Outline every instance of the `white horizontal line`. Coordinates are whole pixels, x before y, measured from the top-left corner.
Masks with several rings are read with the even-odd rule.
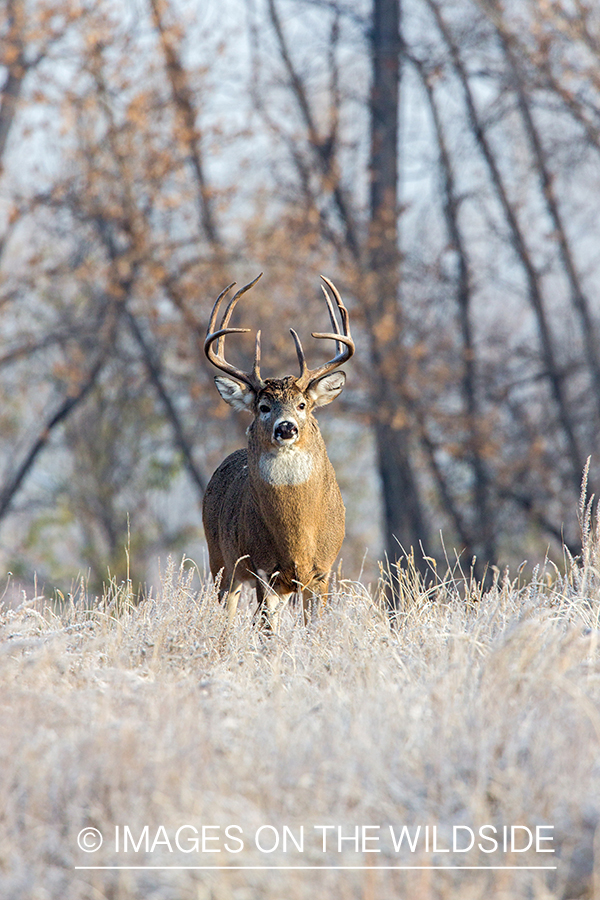
[[[75,866],[75,870],[196,870],[200,871],[209,870],[293,870],[297,871],[308,870],[408,870],[546,870],[557,870],[557,865],[535,866],[459,866],[445,865],[417,866],[406,865],[394,866],[363,866],[341,865],[337,866],[319,865],[311,866],[307,865],[297,866],[230,866],[226,865],[198,866],[152,866],[119,865],[115,866]]]

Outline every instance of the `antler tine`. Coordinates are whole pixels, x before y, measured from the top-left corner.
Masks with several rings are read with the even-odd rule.
[[[253,367],[252,376],[256,383],[264,384],[261,378],[260,373],[261,349],[261,332],[259,329],[257,332],[255,344],[255,353]]]
[[[336,334],[341,334],[340,329],[334,310],[332,301],[329,293],[324,285],[320,286],[325,297],[328,310],[333,329]],[[342,344],[338,341],[336,341],[336,354],[341,352]],[[341,304],[341,297],[340,302]]]
[[[316,369],[308,370],[299,340],[292,331],[295,342],[301,369],[301,373],[297,383],[301,390],[305,390],[310,382],[336,369],[353,355],[355,348],[354,342],[350,334],[349,321],[349,314],[342,301],[339,293],[331,281],[324,276],[320,276],[332,293],[342,322],[341,330],[336,318],[332,300],[327,290],[322,285],[334,333],[312,333],[313,337],[319,339],[330,339],[336,341],[336,353],[335,357]]]
[[[262,275],[261,272],[253,281],[239,289],[231,299],[229,302],[224,314],[220,325],[220,329],[223,329],[227,327],[234,309],[240,297],[255,285]],[[236,282],[234,282],[223,292],[221,296],[228,292],[230,288],[234,286]]]
[[[217,298],[213,306],[210,317],[207,331],[207,335],[213,333],[222,299],[235,285],[234,281],[222,291]]]
[[[243,382],[256,391],[265,385],[260,376],[260,332],[258,332],[256,341],[255,356],[252,372],[247,373],[228,363],[224,356],[224,349],[225,335],[230,334],[247,333],[251,330],[247,328],[228,328],[231,315],[240,297],[256,283],[263,273],[260,273],[254,280],[237,291],[230,301],[224,313],[218,330],[214,331],[222,299],[235,284],[235,282],[229,285],[218,297],[213,307],[204,344],[204,350],[207,357],[213,365]],[[216,352],[212,346],[216,340]]]
[[[302,381],[305,377],[308,370],[305,356],[299,336],[294,329],[290,329],[290,332],[293,338],[300,369],[300,375],[298,381]]]

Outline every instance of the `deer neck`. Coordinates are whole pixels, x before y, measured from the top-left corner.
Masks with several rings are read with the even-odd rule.
[[[249,456],[250,474],[256,490],[260,492],[263,489],[307,486],[319,483],[323,474],[324,464],[327,459],[325,447],[318,426],[313,429],[308,439],[291,446],[277,446],[249,441]]]
[[[297,486],[304,484],[312,478],[315,466],[313,455],[307,450],[291,448],[281,448],[273,452],[269,450],[260,454],[258,461],[258,475],[261,481],[272,487]]]
[[[303,582],[310,580],[316,550],[315,545],[319,531],[317,526],[323,517],[323,510],[329,509],[330,494],[338,489],[320,432],[316,431],[309,442],[302,441],[300,446],[273,448],[263,445],[254,448],[249,441],[248,464],[249,485],[253,502],[272,539],[272,543],[276,550],[276,568],[292,567],[296,577]]]

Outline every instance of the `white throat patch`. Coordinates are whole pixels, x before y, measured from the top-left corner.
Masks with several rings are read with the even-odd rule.
[[[292,447],[283,447],[274,453],[263,453],[259,460],[259,472],[262,479],[269,484],[274,486],[293,485],[298,485],[307,481],[312,474],[313,464],[312,456],[308,452]]]

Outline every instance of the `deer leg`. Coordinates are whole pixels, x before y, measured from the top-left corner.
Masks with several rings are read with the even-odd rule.
[[[226,605],[227,617],[227,628],[231,627],[236,613],[239,599],[241,592],[242,582],[237,580],[236,584],[232,583],[227,593],[227,601]]]
[[[221,653],[226,652],[228,638],[230,634],[235,616],[241,591],[242,583],[239,578],[235,581],[231,581],[228,589],[226,588],[219,591],[219,601],[226,604],[227,619],[220,636],[219,647]]]
[[[313,614],[313,600],[314,596],[312,592],[306,589],[301,591],[302,599],[303,624],[307,626]]]
[[[302,590],[302,602],[303,622],[306,627],[318,609],[321,598],[321,593],[320,589],[308,588]]]
[[[290,593],[282,594],[277,593],[272,585],[273,576],[269,579],[264,571],[259,570],[257,574],[256,583],[256,587],[258,606],[255,618],[257,618],[259,626],[266,633],[278,633],[279,617],[280,613],[291,595]]]
[[[302,598],[303,621],[306,626],[317,611],[322,602],[323,597],[323,593],[327,591],[327,587],[329,583],[329,572],[328,574],[317,576],[313,581],[310,587],[301,588]]]
[[[221,585],[219,591],[219,600],[222,604],[226,599],[227,621],[227,627],[230,627],[236,614],[238,602],[240,597],[243,578],[238,573],[238,564],[247,557],[242,557],[236,561],[231,577],[223,570]]]

